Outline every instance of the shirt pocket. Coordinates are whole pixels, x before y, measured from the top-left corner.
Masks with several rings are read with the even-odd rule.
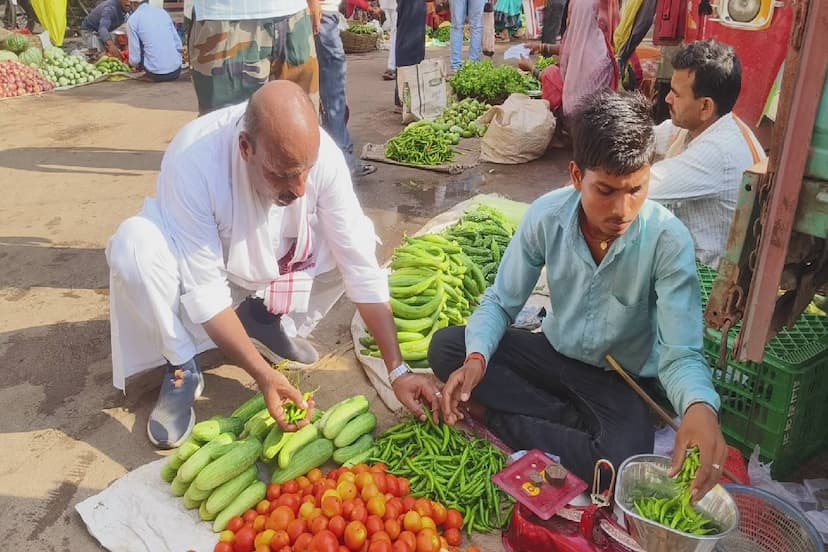
[[[628,302],[610,294],[607,303],[607,321],[605,330],[607,343],[614,343],[623,341],[625,346],[633,346],[649,336],[651,325],[649,309],[649,298],[634,302]]]

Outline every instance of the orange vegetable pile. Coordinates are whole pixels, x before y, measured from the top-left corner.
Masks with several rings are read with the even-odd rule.
[[[428,499],[411,497],[409,480],[387,473],[385,464],[370,466],[361,464],[351,469],[341,467],[325,475],[317,468],[306,475],[280,485],[269,484],[266,499],[240,517],[233,518],[221,534],[213,552],[438,552],[442,550],[460,552],[463,518],[460,513]],[[475,547],[468,547],[465,552],[478,552]]]

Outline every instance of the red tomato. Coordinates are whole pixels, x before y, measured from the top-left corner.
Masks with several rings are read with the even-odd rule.
[[[397,478],[399,492],[398,496],[403,497],[407,497],[410,493],[410,483],[408,479],[403,477]]]
[[[279,552],[293,552],[291,547],[290,546],[286,546],[276,551]]]
[[[367,519],[368,515],[366,508],[360,504],[356,504],[353,509],[350,516],[351,521],[360,521],[364,523]]]
[[[370,540],[371,542],[378,541],[384,541],[390,544],[392,540],[388,534],[383,530],[381,530],[371,535]]]
[[[319,533],[327,530],[328,522],[329,524],[328,518],[323,515],[319,515],[312,518],[309,523],[309,528],[311,533],[315,535]]]
[[[282,484],[281,492],[291,494],[297,493],[299,490],[299,486],[295,479]]]
[[[397,478],[392,474],[385,474],[385,481],[386,487],[385,491],[395,496],[399,496],[399,486]]]
[[[256,508],[257,513],[264,515],[268,513],[269,513],[270,508],[270,504],[268,500],[262,500],[257,504],[255,510]]]
[[[234,532],[238,532],[244,525],[244,521],[241,516],[234,517],[228,522],[227,529]]]
[[[332,532],[325,530],[315,534],[312,539],[309,548],[310,552],[338,552],[339,544],[337,537]]]
[[[436,533],[430,529],[423,529],[417,533],[417,545],[416,552],[439,552],[440,548],[440,540]]]
[[[355,479],[355,483],[359,491],[361,491],[369,485],[375,485],[374,479],[371,474],[366,471],[362,471],[357,474]]]
[[[296,541],[293,546],[293,552],[310,552],[310,547],[313,537],[310,533],[303,533],[298,536]]]
[[[281,485],[273,483],[268,484],[266,497],[269,501],[273,501],[280,497],[281,491]]]
[[[293,511],[294,515],[298,514],[299,508],[301,504],[301,500],[299,496],[295,494],[291,493],[285,494],[284,492],[277,500],[277,504],[289,507]]]
[[[458,511],[454,509],[448,509],[446,514],[446,518],[443,524],[446,529],[453,528],[462,529],[463,523],[463,519],[462,514]]]
[[[342,505],[342,500],[338,496],[330,495],[330,494],[321,500],[321,508],[324,515],[331,518],[342,513],[343,510]]]
[[[343,500],[342,505],[342,514],[346,519],[350,519],[351,514],[354,508],[355,504],[353,499],[346,499],[348,500]]]
[[[369,515],[365,523],[369,536],[370,536],[377,532],[384,530],[384,524],[381,518],[375,515]]]
[[[405,496],[403,499],[403,512],[407,513],[408,512],[414,510],[416,502],[416,498],[409,496]]]
[[[305,520],[308,520],[315,509],[315,505],[312,501],[310,502],[304,501],[300,507],[298,517]]]
[[[467,550],[467,552],[480,552],[480,550],[478,547],[474,546],[470,546]]]
[[[370,544],[368,548],[368,552],[393,552],[393,549],[391,543],[383,540],[374,541]]]
[[[398,541],[402,541],[406,543],[412,552],[414,552],[416,548],[416,534],[412,532],[407,530],[402,530],[398,538]]]
[[[385,494],[387,487],[386,477],[384,473],[380,472],[375,472],[371,475],[373,475],[373,479],[375,484],[379,489],[381,494]]]
[[[358,495],[358,489],[355,483],[351,481],[344,480],[339,482],[336,489],[342,499],[346,501],[355,499]]]
[[[279,506],[271,513],[269,518],[273,525],[273,529],[277,530],[286,530],[288,525],[295,517],[293,510],[287,506]]]
[[[381,518],[385,515],[386,511],[386,501],[384,497],[378,496],[370,498],[367,502],[366,507],[369,514],[377,516]]]
[[[290,545],[290,538],[288,534],[285,530],[276,530],[271,540],[270,545],[272,551],[277,552],[281,549],[285,547]]]
[[[336,481],[342,468],[338,468],[328,472],[326,479],[332,480]]]
[[[386,519],[384,522],[384,530],[394,542],[397,539],[401,531],[401,526],[399,522],[395,519]]]
[[[446,520],[447,514],[447,510],[445,506],[438,502],[432,502],[432,518],[438,526],[442,525]]]
[[[341,515],[333,516],[328,522],[327,530],[332,531],[337,538],[342,538],[347,524],[345,520]]]
[[[369,468],[364,462],[353,467],[351,471],[356,474],[366,472],[370,469]]]
[[[251,510],[247,510],[243,516],[243,519],[245,523],[252,523],[259,514],[253,509],[249,509]]]
[[[387,471],[387,466],[383,463],[379,463],[372,465],[369,469],[369,471],[373,472],[384,473]]]
[[[216,544],[216,545],[213,552],[234,552],[232,544],[224,542],[220,542]]]
[[[410,547],[406,541],[398,540],[393,543],[392,548],[392,552],[415,552],[414,548]]]
[[[257,533],[263,531],[265,527],[268,517],[264,515],[257,515],[253,522],[252,527]]]
[[[360,495],[363,500],[367,502],[367,501],[376,496],[382,496],[376,484],[371,483],[363,488]]]
[[[414,509],[419,513],[421,517],[431,517],[432,513],[431,501],[425,498],[421,498],[416,500]]]
[[[237,532],[233,544],[233,548],[234,552],[251,552],[254,548],[254,544],[256,533],[252,528],[244,527]]]
[[[352,551],[360,550],[366,541],[368,535],[367,533],[367,529],[362,521],[352,521],[345,527],[344,538],[345,545]]]
[[[255,551],[253,552],[271,552],[271,549],[269,545],[265,544],[260,544],[255,547]]]
[[[315,468],[310,471],[307,475],[308,480],[312,483],[317,483],[323,479],[323,474],[319,468]]]
[[[459,546],[462,541],[462,537],[459,529],[455,528],[449,528],[444,531],[444,536],[447,542],[451,546]]]
[[[297,539],[302,533],[306,532],[307,526],[305,521],[301,519],[295,519],[290,521],[288,525],[286,530],[290,538],[291,544],[295,545]]]
[[[416,534],[421,528],[421,518],[419,514],[415,511],[410,511],[405,514],[403,525],[406,530]]]
[[[348,548],[344,545],[340,545],[339,548],[339,552],[350,552]]]
[[[402,508],[402,504],[395,501],[399,499],[393,499],[387,502],[385,508],[385,515],[382,517],[386,520],[392,519],[396,520],[397,517],[401,514]]]

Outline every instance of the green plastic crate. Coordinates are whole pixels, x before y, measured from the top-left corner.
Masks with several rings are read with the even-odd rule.
[[[760,445],[761,455],[766,460],[773,460],[773,476],[782,477],[805,460],[828,446],[828,318],[804,314],[792,329],[780,331],[766,346],[763,363],[741,363],[730,360],[724,369],[718,368],[721,333],[709,329],[705,329],[704,350],[712,369],[714,384],[722,399],[722,430],[729,442],[749,455],[756,444]],[[698,265],[703,304],[706,305],[716,273],[707,267]],[[733,331],[729,337],[728,358],[737,332]]]

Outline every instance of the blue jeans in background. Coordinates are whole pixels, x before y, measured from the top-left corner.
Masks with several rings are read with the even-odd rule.
[[[485,0],[450,0],[451,22],[451,37],[450,41],[451,51],[451,66],[455,72],[462,63],[463,39],[463,28],[466,17],[468,17],[470,32],[470,42],[468,60],[473,61],[480,61],[482,53],[482,34],[483,30],[482,19],[485,4]]]
[[[319,33],[315,38],[319,68],[319,84],[320,102],[323,112],[321,124],[343,152],[349,167],[353,170],[355,162],[353,154],[353,143],[347,128],[346,83],[346,57],[340,35],[338,13],[323,13]]]

